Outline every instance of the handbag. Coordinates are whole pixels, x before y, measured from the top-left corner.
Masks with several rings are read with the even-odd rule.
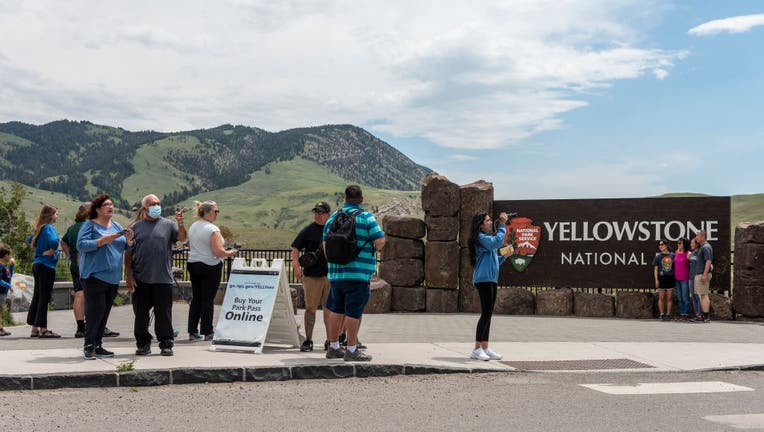
[[[315,266],[319,261],[319,253],[321,253],[318,250],[314,251],[305,251],[298,259],[299,265],[303,268],[307,268]]]

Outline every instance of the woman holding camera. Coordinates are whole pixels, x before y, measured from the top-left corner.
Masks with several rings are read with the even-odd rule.
[[[481,315],[477,324],[474,350],[470,354],[470,358],[484,361],[491,360],[500,360],[503,356],[493,351],[488,345],[490,328],[492,315],[496,300],[499,274],[499,266],[510,253],[504,256],[498,255],[498,249],[503,246],[506,235],[507,214],[502,212],[499,217],[499,225],[497,230],[494,234],[492,219],[487,213],[482,212],[473,216],[471,224],[470,235],[468,243],[470,256],[470,261],[474,268],[473,279],[472,281],[478,292],[481,306]]]
[[[225,250],[224,241],[219,228],[214,223],[217,219],[219,212],[217,204],[213,201],[195,202],[198,220],[193,223],[188,231],[189,245],[189,251],[187,268],[190,276],[193,296],[189,311],[188,324],[189,340],[194,341],[202,339],[211,341],[214,335],[213,323],[214,301],[222,277],[223,258],[236,256],[237,250]]]
[[[84,222],[77,236],[76,247],[80,258],[79,265],[80,281],[83,287],[85,304],[85,325],[84,358],[91,361],[96,358],[113,357],[114,353],[103,348],[102,343],[107,321],[122,278],[122,267],[125,248],[132,242],[133,234],[131,230],[126,230],[118,223],[112,220],[115,210],[113,202],[108,194],[98,194],[92,201],[88,211],[88,221]]]

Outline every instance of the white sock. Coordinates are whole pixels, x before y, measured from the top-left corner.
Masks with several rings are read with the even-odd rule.
[[[333,349],[339,349],[340,347],[340,345],[338,341],[334,341],[336,342],[330,342],[330,348]]]
[[[354,353],[356,350],[356,346],[354,345],[350,346],[349,344],[346,348],[350,353]]]

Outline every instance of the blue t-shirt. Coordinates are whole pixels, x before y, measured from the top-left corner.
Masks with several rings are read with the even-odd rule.
[[[357,205],[350,203],[345,203],[342,210],[347,213],[351,213],[357,210],[363,210],[356,217],[356,239],[359,248],[369,240],[367,244],[363,247],[355,260],[347,264],[340,264],[328,263],[328,280],[333,281],[347,280],[354,281],[364,281],[368,282],[376,271],[376,252],[373,241],[384,237],[384,234],[373,215]],[[322,241],[326,241],[326,237],[331,225],[338,212],[334,212],[327,221],[324,227],[323,232]]]
[[[697,272],[698,266],[701,269],[700,274],[703,272],[703,268],[700,263],[699,252],[700,251],[696,250],[692,251],[689,259],[689,276],[693,276],[700,273]]]
[[[694,275],[702,275],[704,271],[706,261],[710,261],[713,262],[713,250],[710,244],[707,242],[702,245],[698,251],[698,260]]]
[[[41,230],[36,242],[34,256],[33,264],[37,264],[40,263],[50,268],[56,269],[58,258],[59,237],[54,227],[50,224],[46,224]],[[51,248],[55,251],[54,255],[43,255],[43,253]],[[32,244],[33,234],[28,239],[28,243]]]
[[[6,295],[11,287],[11,283],[13,272],[14,266],[12,265],[7,267],[5,264],[0,263],[0,295]],[[0,304],[0,311],[5,305]]]
[[[658,276],[674,276],[674,255],[673,251],[668,253],[657,253],[653,260],[652,267],[658,267]]]

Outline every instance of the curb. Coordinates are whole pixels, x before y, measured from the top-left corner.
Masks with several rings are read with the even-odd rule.
[[[387,364],[329,364],[325,365],[297,365],[289,367],[240,367],[218,368],[177,368],[146,370],[135,370],[127,372],[107,372],[64,374],[48,374],[17,376],[0,376],[0,391],[29,390],[72,388],[141,387],[183,384],[284,381],[289,380],[385,377],[400,375],[414,375],[492,373],[504,373],[516,371],[479,368],[465,368],[410,364],[399,365]]]

